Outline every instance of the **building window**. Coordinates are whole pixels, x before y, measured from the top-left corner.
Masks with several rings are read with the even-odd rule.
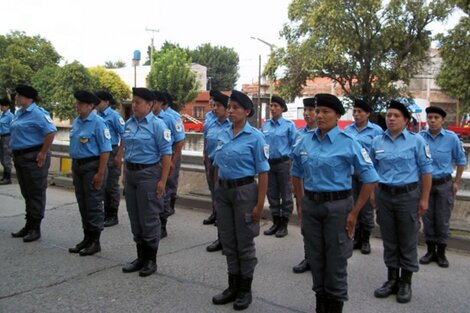
[[[204,106],[194,106],[193,109],[193,117],[197,118],[198,119],[203,119],[204,117]]]

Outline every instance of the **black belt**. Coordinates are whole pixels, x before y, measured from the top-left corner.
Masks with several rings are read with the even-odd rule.
[[[435,186],[444,184],[452,180],[452,176],[450,174],[442,178],[438,179],[433,179],[432,181],[432,185]]]
[[[100,158],[100,156],[95,156],[91,157],[78,159],[73,159],[74,162],[80,166],[94,161],[98,161]]]
[[[8,137],[10,136],[10,133],[6,134],[4,134],[0,135],[1,138]]]
[[[380,183],[379,182],[379,187],[384,191],[392,195],[398,195],[407,193],[414,190],[418,187],[418,183],[416,181],[415,183],[411,183],[406,185],[400,186],[392,186]]]
[[[247,176],[249,177],[238,178],[240,179],[228,180],[219,180],[219,185],[226,189],[229,189],[238,187],[249,184],[254,182],[254,177],[252,176]]]
[[[16,150],[13,150],[13,155],[15,156],[19,156],[32,152],[38,151],[42,149],[42,145],[37,145],[39,146],[34,146],[29,148]]]
[[[310,200],[318,203],[322,203],[330,201],[340,200],[348,198],[348,197],[352,195],[351,190],[347,190],[331,192],[314,192],[306,190],[304,190],[304,193],[306,197],[310,199]]]
[[[140,164],[136,163],[126,162],[126,168],[131,171],[135,171],[143,169],[157,165],[157,163],[147,164]]]
[[[289,156],[282,156],[284,157],[273,159],[268,159],[269,164],[272,165],[278,164],[288,160],[290,159]]]
[[[112,147],[113,149],[118,147],[118,145],[112,145]]]

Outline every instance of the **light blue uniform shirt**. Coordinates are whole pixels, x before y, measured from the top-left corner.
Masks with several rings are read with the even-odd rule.
[[[297,136],[297,130],[293,122],[285,119],[281,116],[277,121],[272,119],[268,120],[263,124],[262,129],[263,134],[265,138],[266,142],[269,146],[269,159],[275,159],[290,155]]]
[[[214,159],[216,149],[218,145],[218,136],[225,128],[229,128],[231,130],[232,125],[228,118],[222,123],[216,118],[210,125],[206,124],[204,126],[204,131],[203,135],[206,141],[205,149],[208,156],[210,160]]]
[[[124,159],[128,162],[142,164],[149,164],[158,163],[160,160],[162,155],[172,155],[171,144],[171,132],[163,121],[151,112],[139,121],[133,115],[126,123],[123,138],[125,149]]]
[[[361,130],[359,130],[355,122],[347,126],[344,130],[344,132],[350,135],[354,138],[360,143],[362,147],[366,149],[368,153],[370,153],[370,149],[373,138],[379,135],[383,134],[383,129],[376,124],[372,123],[368,121],[366,126]]]
[[[12,121],[14,116],[11,112],[10,110],[5,110],[7,111],[1,113],[0,118],[0,135],[3,135],[10,134],[10,125]]]
[[[293,161],[292,168],[292,176],[298,177],[303,180],[304,188],[309,191],[318,192],[329,192],[347,190],[352,189],[351,168],[352,166],[359,175],[364,183],[370,183],[377,182],[379,178],[365,149],[360,146],[360,144],[349,135],[341,132],[338,125],[327,133],[322,140],[320,137],[320,130],[315,128],[315,131],[307,132],[296,146],[292,154]]]
[[[217,120],[217,118],[213,111],[211,110],[207,112],[204,117],[204,123],[205,125],[209,125],[210,124],[216,120]]]
[[[175,136],[175,142],[178,142],[184,139],[185,139],[184,125],[183,124],[182,120],[181,115],[170,107],[168,107],[167,110],[164,110],[165,113],[169,115],[174,118],[175,124],[175,133],[174,138]]]
[[[297,130],[296,140],[293,149],[294,149],[297,144],[301,141],[304,136],[311,132],[317,131],[315,130],[318,128],[314,128],[310,129],[305,125]]]
[[[101,118],[103,118],[106,123],[108,128],[111,135],[111,145],[118,145],[122,136],[124,132],[124,128],[125,122],[119,113],[113,109],[109,106],[103,111],[99,111],[98,114]]]
[[[432,162],[430,150],[423,138],[417,134],[408,132],[406,129],[393,140],[388,130],[381,135],[374,138],[372,142],[370,155],[373,161],[380,178],[379,182],[387,185],[398,186],[414,183],[419,181],[420,175],[432,173]]]
[[[21,150],[44,144],[44,139],[48,134],[58,132],[52,121],[48,112],[33,102],[32,104],[25,109],[18,109],[11,123],[10,134],[11,132],[10,146],[12,150]]]
[[[92,111],[84,121],[79,115],[74,121],[70,133],[70,157],[74,159],[81,159],[90,157],[99,156],[103,153],[112,151],[110,132],[104,120]]]
[[[419,134],[425,139],[429,146],[432,157],[432,173],[433,179],[438,179],[453,174],[453,163],[454,161],[456,166],[465,166],[467,162],[465,151],[462,143],[454,132],[443,129],[442,128],[440,132],[434,139],[430,132],[426,130],[421,131]]]
[[[220,179],[225,180],[230,180],[237,179],[249,176],[254,176],[259,173],[266,172],[270,169],[267,159],[268,155],[268,147],[261,132],[256,129],[247,122],[242,130],[234,137],[232,127],[223,129],[218,138],[218,146],[215,153],[214,160],[214,165],[218,167],[218,174]]]
[[[171,144],[173,144],[181,141],[185,139],[185,134],[184,132],[180,127],[177,131],[177,122],[174,116],[172,116],[168,113],[163,110],[161,110],[157,117],[164,121],[164,122],[168,129],[170,129],[171,133]]]

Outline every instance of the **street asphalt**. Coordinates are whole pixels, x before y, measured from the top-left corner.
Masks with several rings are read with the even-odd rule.
[[[177,206],[176,214],[169,219],[169,236],[161,241],[158,253],[158,273],[142,279],[137,273],[123,274],[120,266],[135,258],[135,251],[124,201],[122,200],[119,214],[120,224],[104,230],[101,241],[102,251],[96,255],[84,257],[68,253],[67,249],[73,246],[82,239],[81,222],[74,194],[71,190],[49,186],[46,213],[42,226],[42,239],[28,244],[11,237],[10,233],[19,230],[24,224],[24,203],[17,184],[0,187],[0,312],[215,312],[233,312],[232,304],[216,306],[211,303],[211,297],[225,289],[227,282],[225,257],[219,252],[209,253],[204,248],[216,238],[216,227],[202,225],[202,220],[209,215],[206,211]],[[444,270],[435,264],[423,266],[413,278],[413,300],[407,304],[398,304],[393,296],[386,299],[374,299],[373,290],[382,284],[386,277],[386,270],[382,258],[383,249],[381,240],[374,238],[372,242],[372,254],[365,256],[356,251],[349,261],[349,301],[345,304],[344,312],[415,313],[454,312],[463,313],[470,312],[470,253],[448,251],[450,267]],[[281,239],[262,235],[262,231],[269,227],[268,221],[263,219],[261,234],[256,240],[258,261],[253,284],[253,303],[245,312],[314,312],[314,297],[310,272],[302,274],[293,274],[292,269],[303,257],[303,244],[298,225],[289,225],[289,236]],[[419,247],[419,256],[423,255],[425,248]]]

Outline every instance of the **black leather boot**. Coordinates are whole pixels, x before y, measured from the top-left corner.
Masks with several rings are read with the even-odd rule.
[[[343,306],[344,302],[339,300],[332,299],[328,299],[327,302],[327,311],[325,312],[332,313],[342,313],[343,309]]]
[[[0,185],[5,185],[13,183],[11,181],[11,172],[4,172],[2,180],[0,181]]]
[[[217,305],[221,305],[226,304],[230,302],[234,302],[237,297],[240,281],[240,275],[228,274],[228,288],[226,289],[221,293],[214,296],[213,296],[212,300],[213,304]]]
[[[303,273],[311,269],[308,262],[306,258],[305,258],[297,265],[293,267],[293,272],[296,273]]]
[[[272,217],[273,221],[273,224],[269,229],[264,231],[264,235],[271,236],[269,235],[274,235],[277,231],[279,227],[280,221],[280,217],[278,216],[274,216]]]
[[[318,313],[327,313],[327,300],[325,295],[323,294],[316,293],[316,307],[315,312]]]
[[[280,238],[281,238],[285,237],[288,233],[288,228],[287,230],[289,219],[290,218],[285,217],[281,217],[279,226],[275,234],[275,237]]]
[[[236,299],[235,300],[233,304],[233,308],[236,310],[244,310],[249,307],[252,301],[252,297],[251,288],[253,278],[251,277],[241,277],[240,280],[240,284]]]
[[[142,268],[144,264],[144,260],[143,253],[144,246],[142,243],[138,243],[137,245],[136,243],[137,255],[137,259],[127,264],[123,267],[122,266],[122,271],[125,273],[129,273],[138,271]]]
[[[436,251],[436,243],[432,241],[428,241],[426,242],[427,248],[427,252],[424,256],[419,259],[419,263],[425,265],[437,260]]]
[[[397,295],[397,302],[402,303],[406,303],[410,302],[412,295],[411,282],[413,273],[403,269],[401,271],[401,275],[399,283],[399,287]]]
[[[449,267],[449,263],[446,257],[445,252],[446,248],[446,244],[444,244],[438,243],[437,246],[437,254],[436,252],[437,262],[438,266],[441,267],[445,268]]]
[[[84,239],[73,247],[68,250],[71,253],[78,253],[87,246],[90,239],[89,232],[85,230],[84,231]]]
[[[208,246],[206,248],[207,252],[214,252],[222,250],[222,246],[219,239],[217,239]]]
[[[147,246],[148,245],[144,245],[143,254],[144,252],[144,259],[142,268],[139,271],[139,276],[144,277],[148,276],[156,272],[157,270],[156,257],[157,253],[157,249],[152,248]]]
[[[114,213],[110,213],[107,217],[105,217],[104,223],[104,227],[110,227],[119,224],[118,215],[117,217],[117,212],[112,212]]]
[[[207,218],[203,220],[203,224],[206,225],[214,224],[216,220],[216,214],[214,210],[211,215]]]
[[[361,233],[359,226],[356,226],[354,235],[353,248],[354,250],[359,249],[361,249],[362,246]]]
[[[370,240],[370,235],[371,235],[370,231],[362,230],[361,237],[362,242],[361,245],[361,253],[366,255],[371,253]]]
[[[167,218],[164,218],[160,217],[161,224],[161,228],[160,239],[162,239],[168,236],[167,232],[166,226],[167,224]]]
[[[400,269],[388,268],[388,280],[379,288],[375,290],[374,295],[375,297],[380,298],[385,298],[392,294],[396,294],[398,292],[399,270]]]
[[[100,241],[100,237],[101,231],[90,231],[89,234],[89,239],[88,243],[79,253],[80,256],[85,256],[92,255],[96,253],[101,251]]]
[[[41,224],[41,220],[37,219],[31,219],[27,235],[23,237],[23,242],[30,242],[38,240],[41,236],[40,225]]]
[[[17,232],[11,233],[11,236],[15,238],[20,238],[24,237],[28,234],[29,226],[30,228],[31,219],[27,218],[26,217],[26,222],[24,227],[20,230]]]

